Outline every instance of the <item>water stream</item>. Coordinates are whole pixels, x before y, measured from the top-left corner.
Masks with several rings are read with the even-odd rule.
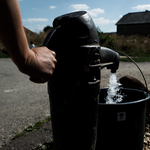
[[[107,96],[105,100],[106,102],[106,104],[114,104],[122,101],[123,99],[123,95],[121,95],[120,91],[120,87],[121,85],[118,81],[116,74],[117,73],[111,73],[110,75],[109,82],[109,86],[107,92]]]

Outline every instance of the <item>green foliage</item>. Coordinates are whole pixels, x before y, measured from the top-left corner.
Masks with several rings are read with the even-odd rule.
[[[10,56],[8,54],[4,53],[4,50],[0,50],[0,58],[10,58]]]
[[[130,56],[137,57],[149,57],[150,55],[150,46],[149,48],[150,39],[149,37],[136,35],[132,36],[126,36],[114,34],[114,35],[111,36],[114,38],[115,42],[115,46],[116,50],[123,52],[128,55]]]
[[[40,129],[38,128],[43,125],[45,123],[51,120],[51,117],[47,117],[47,118],[41,121],[39,121],[34,124],[27,126],[29,127],[25,127],[25,129],[20,133],[19,133],[12,138],[12,140],[13,140],[22,136],[25,134],[26,134],[34,130]]]
[[[108,34],[104,35],[104,33],[98,28],[97,28],[99,40],[100,45],[106,47],[113,49],[115,45],[114,44],[114,38],[113,38]]]
[[[133,57],[132,59],[136,62],[150,62],[150,55],[146,57]],[[131,60],[127,58],[120,58],[120,61],[129,62],[131,62]]]
[[[147,36],[132,35],[134,36],[126,36],[114,34],[108,34],[104,33],[98,28],[97,28],[99,39],[100,46],[108,47],[109,48],[114,49],[114,46],[116,50],[124,53],[132,57],[134,57],[135,61],[139,62],[146,61],[150,61],[150,48],[149,44],[150,42],[150,38],[149,36],[145,37]],[[124,58],[120,60],[127,61],[128,61],[128,59]]]
[[[50,31],[52,28],[51,26],[47,26],[45,27],[44,27],[43,31],[46,32]]]

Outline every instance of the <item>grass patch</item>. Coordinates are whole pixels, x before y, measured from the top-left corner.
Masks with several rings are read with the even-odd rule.
[[[36,130],[40,128],[40,126],[41,126],[45,123],[49,122],[51,119],[51,117],[48,117],[44,119],[44,120],[36,122],[35,124],[30,125],[24,129],[21,133],[19,133],[12,138],[11,140],[14,140],[34,130]]]
[[[4,53],[2,53],[4,52],[0,50],[0,58],[10,58],[10,56]]]
[[[132,59],[136,62],[150,62],[150,56],[148,57],[133,57]],[[132,61],[128,58],[120,58],[120,61],[129,62],[130,62]]]

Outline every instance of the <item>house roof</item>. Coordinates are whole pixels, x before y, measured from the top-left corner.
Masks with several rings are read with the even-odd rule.
[[[116,24],[117,25],[133,24],[137,24],[150,23],[150,11],[147,10],[143,12],[129,13],[123,16]]]

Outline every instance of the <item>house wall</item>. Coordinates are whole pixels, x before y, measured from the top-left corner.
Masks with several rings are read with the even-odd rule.
[[[138,24],[124,25],[117,25],[117,34],[126,35],[150,35],[150,23],[148,24]]]

